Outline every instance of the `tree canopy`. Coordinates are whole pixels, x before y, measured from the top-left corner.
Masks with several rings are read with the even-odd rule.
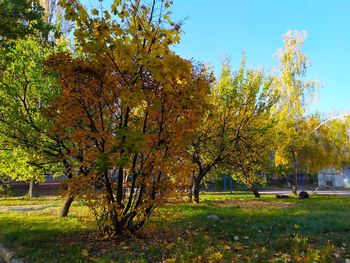
[[[17,39],[22,38],[28,35],[38,35],[43,37],[47,37],[51,28],[46,22],[44,18],[44,14],[45,10],[40,4],[37,0],[2,0],[0,3],[0,44],[4,45],[8,39]]]
[[[75,57],[67,53],[58,53],[52,56],[49,63],[58,74],[61,95],[55,99],[49,110],[49,116],[54,122],[51,131],[53,136],[63,140],[67,139],[73,142],[71,150],[64,153],[64,159],[75,159],[79,175],[70,181],[71,187],[85,199],[95,214],[100,229],[109,235],[122,233],[125,228],[133,232],[141,227],[155,207],[164,202],[175,186],[189,171],[183,168],[189,158],[184,149],[190,133],[196,128],[207,105],[210,84],[206,67],[192,65],[190,61],[183,59],[170,50],[171,45],[179,41],[180,26],[172,23],[168,16],[169,2],[161,2],[153,1],[150,6],[139,1],[132,3],[115,1],[110,12],[106,10],[100,17],[96,9],[90,13],[78,2],[74,3],[67,1],[62,4],[66,11],[66,18],[74,21],[77,26],[74,33],[76,46],[80,56]]]

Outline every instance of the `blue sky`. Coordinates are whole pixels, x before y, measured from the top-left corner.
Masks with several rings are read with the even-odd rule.
[[[309,56],[312,63],[306,77],[318,80],[323,84],[317,100],[310,109],[325,113],[350,111],[350,0],[344,0],[327,1],[323,0],[239,0],[174,0],[173,17],[177,19],[188,17],[184,26],[185,33],[180,44],[176,48],[177,52],[186,57],[191,57],[208,63],[214,67],[217,75],[220,71],[221,58],[226,55],[230,55],[234,68],[239,65],[242,49],[244,49],[248,66],[262,67],[272,71],[277,63],[273,55],[282,45],[281,35],[290,29],[305,30],[308,34],[304,48],[305,53]]]
[[[176,21],[187,17],[183,28],[185,33],[180,44],[174,49],[177,53],[187,58],[193,58],[209,64],[214,68],[216,75],[219,75],[221,62],[224,56],[230,55],[234,69],[239,66],[243,48],[246,55],[247,65],[266,69],[272,71],[277,64],[277,60],[273,56],[278,48],[283,45],[281,36],[290,29],[307,31],[308,36],[305,43],[304,50],[311,60],[312,64],[307,73],[307,77],[322,82],[323,86],[320,91],[318,101],[311,106],[312,111],[319,111],[327,115],[331,112],[337,113],[350,111],[350,0],[230,0],[174,0],[172,16]],[[104,0],[106,4],[112,0]]]

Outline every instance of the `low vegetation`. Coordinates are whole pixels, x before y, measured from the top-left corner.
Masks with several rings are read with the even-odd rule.
[[[313,196],[308,200],[293,198],[280,200],[266,194],[257,200],[252,196],[243,192],[239,194],[203,194],[203,202],[199,205],[184,203],[170,203],[155,212],[145,228],[134,235],[125,235],[114,240],[102,237],[97,230],[93,218],[83,203],[74,202],[70,216],[66,218],[57,217],[62,201],[54,198],[22,199],[0,199],[0,242],[16,250],[17,254],[30,262],[112,262],[268,262],[343,262],[350,257],[350,225],[348,221],[350,201],[350,197],[322,196]],[[32,207],[31,211],[19,211],[25,207]],[[217,215],[218,219],[208,219],[208,215]],[[17,207],[17,212],[12,208]]]

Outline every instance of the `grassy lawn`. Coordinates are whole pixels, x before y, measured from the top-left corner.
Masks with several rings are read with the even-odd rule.
[[[0,199],[0,243],[16,250],[18,256],[23,257],[29,262],[195,262],[344,262],[350,258],[350,197],[314,196],[308,200],[300,200],[296,198],[284,199],[277,199],[273,196],[263,196],[259,199],[241,193],[239,194],[203,194],[201,205],[186,204],[170,204],[156,211],[146,227],[135,236],[126,236],[114,242],[100,237],[87,208],[81,203],[75,202],[69,217],[61,219],[56,216],[63,200],[52,198],[40,198],[32,200],[20,199]],[[35,211],[5,211],[23,205],[38,209]],[[218,220],[207,219],[207,215],[218,215]]]

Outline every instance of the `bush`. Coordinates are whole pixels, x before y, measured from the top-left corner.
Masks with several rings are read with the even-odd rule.
[[[6,196],[10,195],[10,189],[9,191],[10,185],[10,184],[8,180],[4,179],[0,179],[0,196]]]

